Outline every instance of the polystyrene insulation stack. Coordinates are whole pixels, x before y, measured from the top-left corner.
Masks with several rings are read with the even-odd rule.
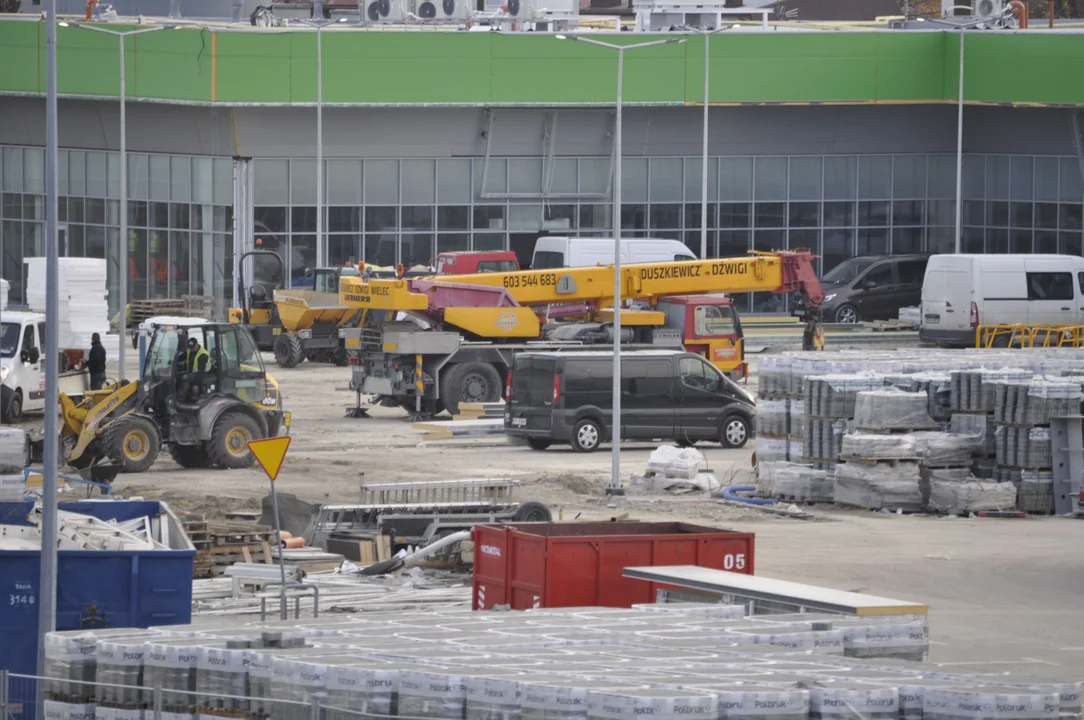
[[[58,316],[58,340],[61,348],[75,348],[89,350],[93,332],[104,336],[109,330],[106,260],[93,258],[60,258],[58,264],[59,295]],[[37,257],[24,259],[27,266],[27,301],[33,311],[44,313],[46,292],[45,271],[45,258]]]
[[[588,691],[588,720],[625,720],[629,718],[646,716],[660,720],[678,720],[682,718],[697,718],[706,720],[718,718],[718,701],[714,694],[657,688],[638,690]]]
[[[919,467],[917,463],[902,462],[897,465],[879,464],[875,465],[849,462],[838,465],[836,469],[834,494],[835,502],[871,509],[901,510],[907,512],[921,512],[925,505],[921,488]]]
[[[862,391],[856,394],[854,422],[856,428],[867,430],[910,430],[935,428],[936,424],[928,415],[928,397],[923,393],[911,393],[889,388],[881,390]]]
[[[95,692],[93,684],[96,676],[96,657],[97,641],[94,635],[88,632],[76,634],[61,632],[49,632],[45,638],[45,689],[47,698],[61,702],[84,704],[92,700]]]
[[[191,638],[183,640],[155,640],[146,643],[144,662],[144,686],[161,689],[161,710],[168,713],[190,714],[195,711],[195,692],[197,688],[197,666],[199,655],[199,648],[193,645]]]
[[[1027,691],[1017,688],[983,687],[979,688],[927,688],[923,698],[923,720],[989,720],[993,718],[1011,718],[1015,720],[1056,720],[1059,714],[1060,702],[1058,695],[1052,692]]]

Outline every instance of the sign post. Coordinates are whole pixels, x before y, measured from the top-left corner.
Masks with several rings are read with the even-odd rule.
[[[287,620],[286,580],[281,533],[281,528],[275,483],[291,440],[290,435],[250,441],[247,446],[269,478],[272,502],[272,506],[277,546],[279,550],[279,562],[281,578],[280,597],[280,619]]]

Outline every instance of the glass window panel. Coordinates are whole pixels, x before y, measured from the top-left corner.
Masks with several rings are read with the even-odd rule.
[[[190,279],[190,233],[182,231],[171,231],[169,237],[169,250],[170,260],[168,269],[171,292],[170,297],[176,297],[187,294],[191,294]]]
[[[365,208],[364,215],[364,227],[367,232],[378,232],[386,230],[394,230],[398,228],[398,208],[394,207],[374,207],[370,206]]]
[[[159,228],[167,228],[169,225],[169,204],[162,202],[153,202],[149,204],[149,226]]]
[[[603,204],[593,204],[579,206],[579,226],[581,230],[586,229],[612,230],[611,215],[612,206]]]
[[[932,227],[927,229],[927,238],[926,251],[932,253],[953,253],[955,250],[955,233],[953,228],[937,227]]]
[[[211,206],[196,204],[190,205],[190,216],[189,214],[190,228],[193,230],[212,230],[212,225],[211,218],[212,214],[212,210]]]
[[[648,198],[648,158],[624,158],[622,165],[622,198],[624,202],[646,202]]]
[[[22,196],[23,198],[23,211],[22,216],[24,220],[45,220],[44,203],[44,198],[40,195],[34,195],[26,194]]]
[[[508,163],[508,193],[513,194],[540,194],[542,190],[542,158],[509,158]]]
[[[363,174],[364,182],[364,197],[366,205],[377,204],[390,205],[399,204],[399,166],[397,160],[365,160]],[[371,230],[372,226],[366,225]]]
[[[820,237],[820,230],[798,230],[790,229],[788,233],[787,241],[789,249],[796,249],[800,248],[809,249],[816,255]]]
[[[475,206],[473,212],[473,230],[501,230],[505,229],[505,206]]]
[[[59,196],[66,196],[70,194],[69,187],[69,180],[68,176],[69,170],[68,151],[63,149],[58,149],[58,156],[57,191]]]
[[[170,190],[170,178],[169,157],[161,155],[149,155],[149,199],[168,202]],[[88,191],[92,191],[97,182],[97,157],[98,153],[88,153]]]
[[[753,158],[736,157],[738,158],[723,158],[719,160],[720,167],[719,196],[721,200],[732,201],[751,200],[753,196]]]
[[[212,208],[213,218],[213,229],[216,231],[222,231],[231,230],[233,226],[233,208],[228,206],[224,207],[217,206]],[[232,259],[232,251],[228,256]]]
[[[337,235],[333,234],[327,236],[327,258],[329,265],[353,265],[362,260],[361,247],[361,234],[349,234]]]
[[[1036,253],[1050,254],[1054,254],[1058,252],[1058,242],[1057,233],[1049,231],[1036,231],[1034,234],[1034,249]]]
[[[1035,228],[1041,228],[1056,229],[1058,226],[1058,206],[1054,203],[1044,203],[1040,202],[1035,204]]]
[[[70,225],[67,229],[67,239],[69,250],[69,256],[76,257],[85,257],[86,252],[84,235],[84,226],[78,225]]]
[[[982,155],[964,155],[963,160],[962,185],[962,193],[964,198],[973,199],[985,199],[985,169],[986,157]]]
[[[684,225],[685,228],[699,232],[701,225],[701,204],[697,202],[689,202],[684,205],[685,212]],[[717,227],[717,207],[715,203],[708,203],[708,209],[707,226],[709,229]]]
[[[290,202],[294,205],[317,205],[316,189],[317,185],[317,166],[314,159],[295,159],[290,162],[290,185],[291,191]]]
[[[432,230],[434,217],[433,208],[428,206],[406,206],[401,209],[401,222],[400,226],[404,231],[415,230]]]
[[[611,157],[587,157],[579,159],[579,193],[600,195],[609,193],[611,173]]]
[[[214,158],[213,163],[214,186],[213,191],[213,203],[221,205],[232,205],[233,201],[234,179],[233,161],[226,158]],[[227,257],[232,270],[232,253],[223,253],[220,257]]]
[[[338,207],[335,206],[327,208],[327,232],[339,232],[356,233],[362,231],[361,212],[361,208],[356,206]]]
[[[827,202],[823,204],[824,225],[834,227],[844,227],[856,225],[856,207],[854,201],[845,201]]]
[[[859,161],[858,186],[858,197],[868,199],[887,199],[891,197],[892,189],[892,156],[860,156]]]
[[[647,228],[647,206],[640,204],[624,204],[622,208],[621,226],[622,230],[642,230]],[[636,237],[643,235],[643,233],[639,233],[631,236]]]
[[[1009,211],[1009,203],[1005,201],[988,201],[986,204],[986,211],[987,225],[1004,227],[1008,225]]]
[[[854,236],[854,229],[825,229],[823,233],[823,247],[822,252],[823,260],[822,264],[823,272],[827,272],[846,259],[852,256],[852,251]]]
[[[894,228],[892,232],[892,252],[896,254],[919,253],[923,252],[923,239],[924,229],[919,227],[912,228]]]
[[[147,242],[149,261],[146,277],[147,287],[147,298],[170,298],[169,279],[170,275],[169,264],[169,233],[165,230],[150,230],[148,234]]]
[[[1014,200],[1033,200],[1034,175],[1033,170],[1033,158],[1029,156],[1011,156],[1010,198]]]
[[[786,203],[780,202],[758,202],[754,204],[755,214],[755,227],[760,228],[769,228],[784,227],[786,223]]]
[[[507,192],[507,160],[503,158],[490,158],[488,165],[482,158],[473,163],[473,171],[475,194],[475,200],[482,200],[484,195],[496,194],[501,195]],[[483,171],[486,175],[484,188],[482,187]]]
[[[67,214],[67,198],[63,197],[59,197],[57,202],[58,214],[58,223],[68,223]]]
[[[470,212],[470,206],[439,206],[437,209],[437,226],[438,230],[465,230],[469,229]]]
[[[507,249],[506,235],[503,233],[479,233],[475,232],[472,237],[472,248],[477,251],[497,250],[502,251]]]
[[[992,253],[1005,254],[1009,252],[1009,242],[1008,238],[1009,234],[1007,229],[994,228],[986,229],[986,253]]]
[[[818,156],[812,157],[794,157],[790,158],[789,196],[791,200],[821,200],[822,172],[822,158]]]
[[[1081,234],[1078,232],[1060,232],[1058,235],[1058,252],[1062,254],[1081,256],[1082,252],[1081,241]]]
[[[401,182],[402,204],[435,204],[435,175],[436,169],[434,160],[403,159],[401,167],[402,178]]]
[[[984,242],[984,230],[981,228],[968,228],[963,228],[962,245],[963,252],[975,254],[980,254],[984,252],[985,243]]]
[[[575,205],[545,205],[543,208],[543,229],[553,232],[571,230],[576,227],[576,216],[577,214]]]
[[[86,223],[92,224],[105,225],[105,201],[100,199],[88,199],[86,202]],[[168,223],[168,210],[167,212],[167,225]]]
[[[820,227],[820,212],[821,208],[819,202],[790,202],[789,207],[790,221],[789,223],[790,227]]]
[[[192,201],[196,203],[210,204],[214,202],[214,163],[215,159],[206,157],[193,157],[192,162]],[[230,199],[232,203],[232,194]]]
[[[258,159],[253,161],[252,168],[254,190],[253,188],[254,205],[289,205],[289,162],[285,160],[264,160]]]
[[[14,193],[4,193],[2,199],[2,216],[6,219],[17,219],[22,217],[22,195]]]
[[[437,235],[437,254],[448,252],[462,252],[469,251],[470,247],[470,235],[467,233],[443,233]]]
[[[928,204],[928,223],[931,225],[950,225],[955,226],[955,200],[931,200]]]
[[[1010,252],[1016,254],[1030,254],[1032,251],[1032,232],[1025,230],[1012,230],[1010,236]]]
[[[956,159],[954,155],[930,155],[928,159],[927,176],[927,193],[929,198],[955,198],[956,171]]]
[[[684,183],[685,201],[690,202],[701,199],[702,162],[700,157],[684,159]],[[708,162],[708,198],[709,202],[718,198],[718,159],[709,157]]]
[[[878,229],[859,229],[857,234],[856,251],[857,256],[887,254],[889,250],[888,241],[888,229],[876,228]]]
[[[292,281],[298,281],[311,274],[312,270],[316,265],[316,236],[308,234],[291,236],[289,245],[290,249],[290,256],[288,272]],[[312,167],[315,169],[315,162]]]
[[[1060,164],[1060,184],[1059,193],[1061,202],[1080,202],[1084,191],[1082,184],[1080,172],[1080,166],[1076,158],[1062,158]]]
[[[746,202],[742,203],[721,203],[719,206],[719,212],[720,216],[719,227],[724,228],[746,228],[751,227],[751,203]]]
[[[692,253],[698,257],[716,257],[716,232],[709,230],[706,236],[706,252],[701,253],[701,246],[703,237],[701,232],[690,230],[683,233],[683,241],[686,246]]]
[[[129,153],[128,179],[129,199],[149,199],[150,195],[149,176],[149,156],[141,153]]]
[[[682,205],[678,204],[652,204],[650,207],[650,228],[655,229],[677,229],[681,228],[682,220]]]
[[[3,173],[0,173],[2,177],[2,191],[18,193],[23,192],[23,148],[9,147],[3,147],[2,151]]]
[[[1034,170],[1035,182],[1035,201],[1055,201],[1059,200],[1058,186],[1060,171],[1058,158],[1048,157],[1036,157]]]
[[[43,242],[44,232],[43,223],[37,222],[29,223],[23,222],[23,248],[25,257],[40,257],[45,255],[45,248]]]
[[[650,163],[650,199],[653,203],[681,201],[683,197],[683,173],[682,160],[678,158],[651,158]]]
[[[76,222],[80,223],[85,221],[85,201],[81,198],[69,198],[68,203],[68,222]]]
[[[443,204],[469,204],[471,200],[471,159],[445,159],[437,161],[437,202]]]
[[[576,158],[563,157],[554,159],[549,170],[550,174],[548,182],[548,192],[557,195],[575,195],[577,191],[577,162]]]
[[[286,233],[287,227],[287,208],[283,207],[255,207],[253,212],[254,216],[254,228],[256,232]]]
[[[401,262],[409,267],[422,266],[429,266],[434,256],[434,251],[433,247],[434,237],[431,233],[402,233],[401,238]]]
[[[361,161],[354,159],[332,159],[326,161],[326,202],[330,205],[360,205],[362,201],[362,168]]]
[[[1006,200],[1009,196],[1011,160],[1009,156],[1001,155],[989,155],[986,160],[986,199]]]
[[[784,200],[787,196],[787,157],[756,157],[755,162],[755,196],[756,201],[775,200]]]
[[[540,205],[532,204],[524,204],[522,205],[513,205],[509,206],[507,221],[509,230],[516,231],[534,232],[541,229],[542,209]]]
[[[383,235],[377,234],[367,234],[363,236],[361,252],[362,256],[362,261],[368,264],[378,264],[380,246]],[[394,251],[395,244],[389,245]],[[392,259],[394,262],[394,254],[392,254]]]
[[[169,207],[169,227],[179,229],[188,229],[190,225],[189,205],[180,203],[171,203]]]
[[[76,150],[72,150],[68,152],[68,180],[69,194],[74,195],[85,195],[86,185],[86,161],[85,152]],[[131,180],[129,180],[130,192],[131,195]],[[144,157],[144,169],[145,167],[145,155]]]
[[[1059,229],[1064,230],[1080,230],[1082,226],[1082,206],[1079,204],[1062,204],[1059,208]]]
[[[23,191],[27,193],[44,194],[44,150],[37,148],[24,148],[23,163]]]
[[[292,232],[314,233],[316,230],[316,206],[295,206],[290,208],[290,215],[291,219],[290,226]]]
[[[119,198],[120,194],[120,164],[119,155],[115,153],[106,153],[107,177],[107,188],[106,197],[113,198]]]
[[[910,198],[926,198],[926,155],[896,155],[893,159],[893,179],[892,196],[899,199]]]
[[[1019,228],[1031,228],[1033,223],[1033,206],[1031,202],[1012,202],[1010,205],[1010,223],[1012,227]]]
[[[902,201],[894,201],[892,205],[893,211],[893,225],[901,226],[912,225],[922,225],[924,216],[924,202],[920,200],[904,200]]]
[[[890,203],[887,201],[860,201],[858,204],[858,225],[863,226],[888,226],[889,208]]]
[[[753,234],[753,249],[760,251],[771,251],[785,249],[785,232],[782,230],[756,230]]]
[[[751,248],[751,232],[748,230],[739,230],[737,231],[720,231],[718,237],[718,257],[731,257],[744,256]]]
[[[985,203],[981,201],[971,200],[964,200],[962,212],[962,224],[966,225],[981,226],[985,224]]]

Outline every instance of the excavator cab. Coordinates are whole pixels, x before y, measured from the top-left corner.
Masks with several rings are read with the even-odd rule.
[[[237,296],[242,307],[229,309],[229,323],[242,324],[248,327],[260,350],[272,350],[276,338],[282,331],[273,300],[274,291],[286,285],[285,266],[281,257],[274,251],[258,249],[243,253],[236,268],[237,286]],[[246,279],[246,273],[250,268],[252,277]]]

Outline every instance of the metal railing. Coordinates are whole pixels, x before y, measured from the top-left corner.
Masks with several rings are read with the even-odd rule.
[[[517,480],[480,478],[476,479],[422,481],[403,483],[363,484],[360,489],[361,494],[360,503],[364,505],[421,504],[431,503],[436,504],[456,502],[487,501],[497,499],[510,499],[514,489],[519,484]]]
[[[978,325],[975,330],[975,347],[981,349],[1010,348],[1022,349],[1041,348],[1077,348],[1084,347],[1084,325],[1060,324],[1035,324],[1017,323],[1010,324]]]
[[[351,703],[362,707],[341,707],[348,699],[321,693],[312,694],[302,699],[286,699],[262,696],[245,696],[203,692],[186,689],[136,686],[22,675],[0,670],[0,720],[44,720],[48,717],[67,720],[94,720],[105,715],[122,720],[176,720],[181,715],[191,718],[198,716],[241,720],[432,720],[429,718],[396,714],[394,705],[389,708],[371,707],[364,701]]]

